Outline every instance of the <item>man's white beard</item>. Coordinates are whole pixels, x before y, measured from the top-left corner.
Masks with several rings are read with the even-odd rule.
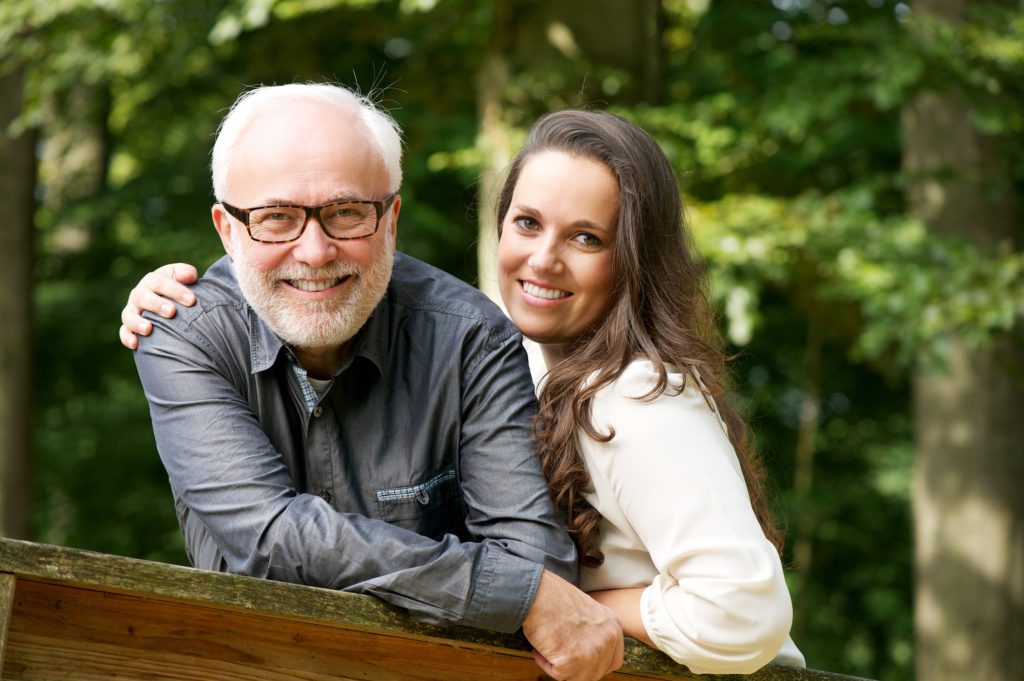
[[[246,250],[237,241],[232,265],[241,291],[249,304],[283,341],[295,347],[304,348],[338,346],[350,340],[366,322],[384,295],[392,273],[394,250],[394,240],[390,230],[385,230],[385,243],[379,258],[365,269],[350,263],[334,262],[322,268],[314,268],[295,263],[265,272],[257,271],[245,257]],[[282,279],[340,278],[345,276],[353,276],[348,285],[350,289],[344,297],[302,303],[290,299],[278,288]]]

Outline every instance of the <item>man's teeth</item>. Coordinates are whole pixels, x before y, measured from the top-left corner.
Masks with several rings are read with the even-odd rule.
[[[555,289],[542,288],[533,284],[524,281],[522,284],[525,292],[535,297],[554,300],[566,297],[571,295],[569,292]]]
[[[318,280],[314,281],[308,280],[288,280],[288,283],[292,286],[303,291],[310,292],[318,292],[339,284],[344,280],[341,278],[327,280]]]

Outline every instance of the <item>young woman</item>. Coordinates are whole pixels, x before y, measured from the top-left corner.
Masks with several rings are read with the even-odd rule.
[[[689,245],[678,184],[664,153],[643,129],[609,113],[565,110],[540,118],[513,162],[499,198],[499,285],[508,314],[524,334],[540,401],[535,430],[540,454],[553,496],[566,515],[583,563],[581,588],[615,611],[626,634],[661,650],[696,673],[751,673],[771,660],[803,666],[803,657],[788,637],[792,611],[778,550],[782,546],[763,491],[761,466],[746,436],[745,424],[727,397],[725,360],[706,293],[703,266]],[[171,303],[158,294],[170,294],[185,302],[170,265],[144,278],[123,313],[122,342],[134,347],[132,332],[147,332],[138,308],[156,311]],[[194,268],[177,270],[180,281],[193,280]]]
[[[703,266],[689,245],[678,184],[666,157],[646,132],[621,118],[602,112],[564,111],[547,115],[535,124],[524,147],[514,159],[499,198],[499,283],[507,312],[526,338],[539,399],[536,435],[541,459],[555,500],[564,511],[582,559],[581,588],[616,612],[626,634],[662,650],[697,673],[750,673],[777,656],[778,661],[803,666],[803,657],[788,638],[792,610],[778,551],[781,545],[763,490],[761,465],[746,437],[745,424],[726,396],[724,356],[706,294]]]

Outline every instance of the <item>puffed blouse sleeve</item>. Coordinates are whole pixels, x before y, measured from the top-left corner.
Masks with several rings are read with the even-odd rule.
[[[753,512],[738,461],[719,418],[697,388],[691,376],[683,393],[668,392],[651,401],[633,399],[651,390],[657,378],[650,362],[634,361],[617,381],[600,392],[593,403],[593,420],[600,433],[613,426],[616,435],[609,443],[600,443],[581,434],[581,447],[594,476],[602,476],[623,516],[650,555],[658,574],[642,594],[641,611],[644,627],[656,647],[696,673],[752,673],[772,660],[787,640],[792,618],[792,606],[778,553],[765,536]],[[678,388],[682,376],[669,373]]]

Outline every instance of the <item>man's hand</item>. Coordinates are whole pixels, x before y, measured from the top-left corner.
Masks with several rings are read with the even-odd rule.
[[[184,284],[196,283],[198,276],[196,268],[186,263],[175,263],[163,266],[147,274],[131,292],[121,315],[122,324],[119,330],[120,341],[126,348],[136,349],[139,342],[136,334],[145,336],[152,332],[152,324],[141,316],[143,311],[148,311],[166,318],[172,318],[176,312],[175,301],[189,307],[195,303],[195,297]]]
[[[593,599],[555,574],[544,570],[534,602],[528,613],[523,625],[524,634],[534,647],[534,658],[544,672],[558,681],[595,681],[617,669],[623,662],[623,631],[613,611]]]

